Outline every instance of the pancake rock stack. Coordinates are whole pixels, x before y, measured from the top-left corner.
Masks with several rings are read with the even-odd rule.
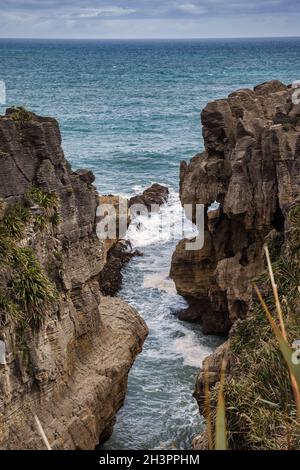
[[[197,251],[185,251],[185,239],[179,243],[172,259],[171,276],[175,282],[178,292],[189,301],[189,308],[180,314],[180,318],[203,323],[204,333],[226,335],[235,321],[247,314],[252,291],[252,279],[263,270],[263,247],[266,237],[280,236],[287,228],[287,214],[300,192],[300,105],[293,103],[292,97],[294,90],[278,81],[271,81],[250,89],[243,89],[230,94],[228,98],[208,103],[201,115],[205,151],[193,157],[190,163],[182,162],[180,173],[180,196],[182,204],[204,204],[206,213],[205,218],[204,248]],[[218,209],[208,210],[216,200],[219,204]]]
[[[99,197],[93,184],[94,175],[86,170],[72,171],[62,152],[60,131],[57,122],[51,118],[40,117],[21,108],[7,110],[7,115],[0,118],[0,157],[1,161],[0,184],[1,209],[0,214],[0,261],[1,265],[0,288],[0,337],[5,347],[5,360],[0,363],[0,449],[44,449],[45,445],[37,429],[34,416],[38,416],[52,449],[94,449],[96,445],[111,434],[116,412],[122,405],[126,391],[128,372],[147,335],[146,325],[134,309],[121,300],[102,296],[98,279],[105,262],[105,248],[96,235],[96,210]]]

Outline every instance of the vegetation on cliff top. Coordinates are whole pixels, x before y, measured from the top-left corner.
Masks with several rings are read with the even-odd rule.
[[[300,449],[300,424],[297,418],[297,409],[293,392],[289,370],[279,348],[278,343],[259,300],[254,299],[250,314],[245,320],[236,322],[231,334],[229,354],[230,372],[224,388],[229,446],[233,449],[256,449],[260,450],[291,449]],[[289,344],[300,339],[300,266],[299,262],[300,250],[300,205],[298,201],[289,214],[289,229],[286,244],[282,248],[275,237],[271,243],[271,251],[273,255],[273,269],[282,306],[285,327]],[[275,319],[276,311],[270,280],[266,272],[262,274],[257,281],[268,308]],[[218,385],[212,393],[214,403],[217,401]]]
[[[32,119],[32,113],[30,112],[25,108],[21,106],[19,107],[14,108],[12,115],[12,119],[17,122],[21,124],[25,123],[26,122],[30,122]]]

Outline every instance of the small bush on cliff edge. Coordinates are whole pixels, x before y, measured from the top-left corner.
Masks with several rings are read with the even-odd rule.
[[[0,293],[0,326],[4,326],[7,325],[11,320],[15,323],[19,323],[23,318],[22,312],[20,310],[17,304],[13,302],[10,298],[8,293],[1,290]]]
[[[48,215],[52,215],[58,208],[59,203],[58,198],[55,194],[49,193],[44,191],[40,188],[35,186],[32,186],[28,193],[28,194],[30,198],[34,202],[40,206],[45,209]]]
[[[23,124],[23,123],[32,121],[32,117],[33,117],[32,113],[22,106],[14,108],[14,109],[12,113],[12,119],[17,122]]]

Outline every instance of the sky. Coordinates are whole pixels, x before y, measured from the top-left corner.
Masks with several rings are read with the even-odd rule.
[[[300,36],[300,0],[110,0],[0,0],[0,37],[39,38],[124,38],[212,38],[245,37]]]

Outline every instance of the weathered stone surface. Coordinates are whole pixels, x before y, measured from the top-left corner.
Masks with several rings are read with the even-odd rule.
[[[100,286],[101,292],[105,295],[115,295],[121,287],[123,278],[122,271],[123,266],[133,257],[143,255],[137,250],[133,250],[131,243],[127,240],[118,240],[110,249],[107,254],[106,263],[100,274],[99,279]]]
[[[114,233],[113,236],[106,237],[103,241],[105,252],[105,257],[108,252],[116,243],[120,239],[124,238],[126,231],[130,223],[130,214],[128,209],[129,201],[125,198],[120,196],[112,195],[99,195],[99,206],[98,210],[97,223],[105,223],[106,227],[111,227]]]
[[[18,120],[14,118],[15,110],[10,110],[5,117],[0,117],[0,142],[1,158],[0,185],[1,211],[5,211],[17,202],[28,205],[28,191],[33,185],[58,197],[60,219],[57,224],[43,231],[34,229],[32,219],[37,210],[35,206],[29,206],[32,216],[23,237],[18,243],[31,248],[48,276],[55,285],[58,292],[57,302],[48,308],[44,324],[39,331],[33,331],[28,327],[23,331],[12,321],[0,328],[0,337],[6,344],[6,366],[0,366],[0,449],[43,449],[44,445],[34,423],[33,415],[37,414],[54,449],[93,449],[97,443],[111,432],[117,410],[122,404],[126,391],[128,371],[141,348],[147,333],[146,325],[134,310],[121,300],[103,297],[99,285],[99,275],[105,264],[105,248],[96,235],[96,212],[99,196],[92,185],[93,177],[89,171],[72,172],[69,164],[64,157],[58,124],[54,119],[41,117],[31,114],[30,119]]]
[[[209,356],[203,361],[203,366],[196,379],[194,397],[197,401],[201,415],[205,416],[205,389],[206,379],[210,389],[218,382],[220,381],[220,376],[222,363],[225,358],[227,359],[227,355],[229,347],[229,339],[221,345]],[[201,434],[195,437],[192,442],[193,449],[198,450],[209,450],[207,431],[205,430]],[[226,370],[228,374],[230,367],[230,365],[227,361],[226,366]],[[204,371],[206,368],[206,374]]]
[[[138,195],[133,197],[128,200],[112,195],[100,196],[100,205],[103,204],[103,211],[105,215],[100,217],[99,222],[104,221],[111,227],[115,227],[116,236],[112,238],[111,237],[104,240],[104,247],[106,263],[101,272],[99,278],[101,292],[105,295],[115,295],[122,285],[122,268],[132,257],[143,254],[137,250],[133,250],[130,242],[121,238],[126,234],[120,232],[120,223],[127,227],[136,216],[138,215],[134,209],[139,209],[140,204],[144,207],[145,213],[151,210],[151,206],[157,208],[167,201],[169,192],[168,188],[156,183],[144,191],[142,195]],[[114,210],[108,212],[104,210],[105,205],[112,205]],[[128,207],[128,211],[126,211],[126,202]]]
[[[151,205],[157,205],[159,206],[166,202],[169,194],[168,188],[157,183],[154,183],[148,188],[144,191],[142,195],[133,196],[129,201],[129,207],[135,204],[140,204],[145,206],[149,210],[151,209]]]
[[[92,171],[91,170],[83,169],[79,169],[74,172],[74,173],[80,177],[80,179],[81,179],[88,184],[92,184],[95,180],[95,177]]]
[[[203,361],[203,367],[199,373],[196,380],[196,385],[194,393],[194,397],[195,397],[199,406],[201,412],[204,413],[205,386],[204,367],[206,367],[208,372],[207,376],[209,387],[211,387],[217,383],[220,379],[220,374],[222,362],[225,356],[229,346],[228,340],[221,345],[209,356]],[[227,366],[228,369],[228,363]]]
[[[136,355],[140,352],[147,330],[144,323],[134,310],[121,300],[107,297],[100,301],[98,312],[98,325],[94,324],[95,332],[91,331],[91,323],[87,332],[80,331],[82,336],[74,338],[74,327],[72,318],[68,315],[61,321],[54,320],[49,322],[43,335],[33,339],[28,345],[30,355],[33,360],[34,376],[38,381],[35,387],[30,376],[24,377],[23,387],[29,387],[28,393],[22,392],[21,383],[16,390],[17,378],[8,376],[8,370],[1,369],[1,379],[2,399],[6,404],[6,408],[1,410],[1,422],[0,441],[2,449],[44,449],[44,444],[35,427],[33,414],[37,414],[53,449],[93,449],[98,442],[112,430],[116,411],[122,406],[127,385],[128,372]]]
[[[300,135],[299,106],[292,104],[292,89],[277,81],[273,81],[258,86],[251,90],[239,90],[229,95],[227,99],[209,103],[201,113],[205,151],[197,155],[188,163],[182,161],[180,172],[180,195],[182,204],[204,204],[206,212],[215,200],[219,203],[219,209],[208,213],[205,222],[205,244],[201,251],[185,251],[184,241],[179,243],[172,259],[171,276],[175,282],[178,292],[189,300],[193,313],[193,319],[203,323],[205,331],[223,334],[228,332],[233,323],[246,315],[251,295],[251,281],[263,268],[262,249],[265,237],[273,230],[281,233],[284,229],[286,216],[291,205],[300,192]]]

